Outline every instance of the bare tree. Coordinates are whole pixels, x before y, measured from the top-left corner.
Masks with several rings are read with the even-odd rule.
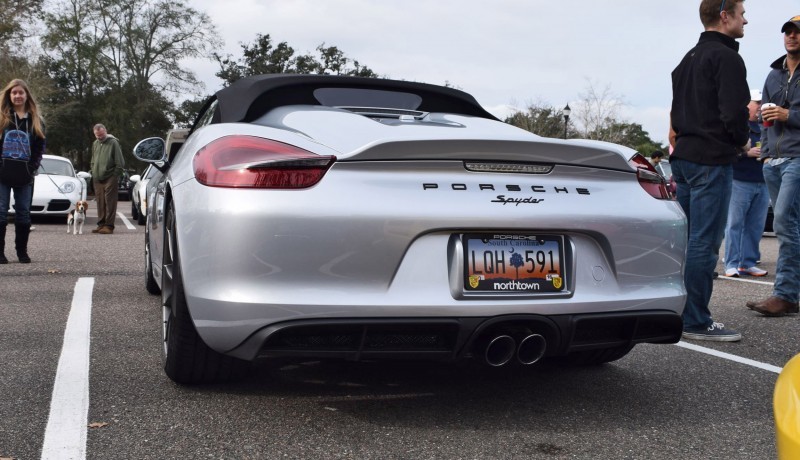
[[[19,42],[20,37],[24,38],[29,37],[33,30],[34,21],[38,19],[38,15],[41,11],[43,0],[0,0],[0,42],[0,46],[7,47],[11,38],[15,43]]]
[[[586,90],[579,94],[580,99],[575,105],[571,117],[578,122],[578,128],[583,138],[619,143],[623,140],[624,132],[617,128],[626,121],[620,118],[620,113],[625,104],[623,97],[612,92],[608,84],[599,90],[592,81],[588,81]]]
[[[652,151],[664,149],[659,143],[653,141],[640,124],[621,120],[619,114],[624,105],[623,98],[614,95],[607,86],[600,92],[590,83],[578,102],[569,102],[575,107],[572,111],[570,123],[566,126],[563,109],[559,109],[540,101],[528,103],[525,111],[519,110],[506,117],[505,122],[545,137],[563,138],[567,129],[566,137],[600,140],[624,145],[649,155]]]
[[[35,33],[37,28],[40,24],[40,16],[43,0],[0,0],[0,88],[12,79],[19,78],[25,80],[31,88],[32,92],[40,99],[48,91],[50,86],[48,77],[42,75],[42,70],[37,66],[38,50],[34,49],[30,39]]]
[[[527,107],[525,111],[517,111],[513,113],[504,120],[505,122],[544,137],[559,138],[564,137],[565,127],[565,122],[562,109],[558,109],[541,101],[527,102]],[[574,137],[575,132],[571,129],[568,137]]]
[[[378,77],[376,73],[356,60],[346,57],[345,53],[334,46],[326,47],[324,42],[316,48],[317,55],[309,54],[295,55],[295,50],[284,41],[274,45],[272,37],[268,34],[257,34],[255,42],[251,44],[244,43],[240,45],[242,49],[242,58],[236,59],[231,55],[224,56],[214,55],[221,69],[215,75],[228,84],[232,83],[241,78],[252,75],[276,73],[321,74],[344,75],[366,77]]]
[[[184,58],[211,57],[214,50],[221,46],[221,41],[210,18],[206,13],[195,10],[181,0],[102,0],[101,5],[101,27],[108,41],[102,52],[115,81],[114,86],[119,89],[126,83],[131,83],[134,88],[143,90],[151,86],[161,90],[177,93],[187,90],[195,90],[200,84],[193,73],[178,64]]]
[[[144,137],[163,134],[172,124],[171,115],[175,105],[166,94],[198,93],[202,85],[193,73],[181,64],[182,59],[209,56],[221,42],[209,16],[190,7],[186,0],[55,0],[48,3],[50,7],[43,16],[46,30],[42,37],[42,46],[46,53],[47,72],[52,78],[58,91],[50,100],[51,108],[48,126],[48,148],[58,152],[80,152],[81,162],[86,160],[92,139],[90,126],[101,120],[112,128],[115,136],[127,147]]]

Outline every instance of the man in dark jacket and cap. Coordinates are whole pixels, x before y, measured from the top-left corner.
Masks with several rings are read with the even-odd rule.
[[[800,76],[797,71],[800,63],[800,16],[794,16],[781,27],[786,54],[772,63],[762,94],[764,103],[772,104],[772,108],[762,106],[762,118],[764,122],[761,157],[764,161],[763,173],[774,211],[774,228],[779,244],[775,281],[772,296],[757,302],[747,302],[747,307],[766,316],[782,316],[799,312],[798,297],[800,290],[800,197]]]
[[[744,62],[738,53],[738,43],[735,39],[744,37],[744,0],[702,0],[700,6],[700,18],[705,30],[700,36],[698,44],[688,52],[672,74],[673,98],[671,113],[671,125],[676,134],[676,145],[670,159],[673,175],[677,185],[677,198],[688,219],[688,244],[684,275],[687,297],[683,315],[684,328],[683,337],[687,339],[719,341],[737,341],[742,338],[739,333],[712,319],[709,304],[713,288],[713,275],[718,259],[727,218],[732,185],[732,165],[749,141],[748,114],[747,105],[750,99]]]

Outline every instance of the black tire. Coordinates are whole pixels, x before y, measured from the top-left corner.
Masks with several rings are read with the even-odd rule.
[[[131,203],[131,217],[134,219],[138,219],[139,217],[139,213],[137,208],[134,202],[132,200]]]
[[[585,366],[590,365],[598,365],[618,360],[625,356],[633,349],[634,345],[619,346],[621,347],[599,349],[574,352],[567,355],[566,360],[569,364]]]
[[[249,367],[248,362],[220,354],[207,346],[197,332],[189,312],[183,288],[181,267],[175,232],[176,227],[174,211],[170,208],[167,214],[165,242],[162,275],[162,306],[164,324],[162,331],[164,343],[162,356],[165,371],[169,378],[182,385],[216,383],[234,380],[243,376]]]
[[[149,243],[149,235],[147,231],[145,234],[145,285],[147,292],[153,295],[157,295],[161,293],[161,290],[158,285],[154,276],[152,269],[152,263],[150,254]]]
[[[137,223],[140,225],[145,225],[146,223],[146,215],[144,215],[141,211],[137,211]]]

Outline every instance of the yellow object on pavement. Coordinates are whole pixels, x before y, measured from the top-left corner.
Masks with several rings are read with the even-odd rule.
[[[800,459],[800,355],[795,355],[784,367],[776,382],[773,401],[776,430],[776,440],[779,460]]]

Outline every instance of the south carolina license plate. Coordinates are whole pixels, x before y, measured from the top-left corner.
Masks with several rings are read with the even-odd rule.
[[[462,238],[465,255],[464,288],[466,292],[529,293],[527,294],[560,292],[564,289],[563,264],[563,237],[556,235],[541,235],[489,233],[485,234],[465,234]]]

